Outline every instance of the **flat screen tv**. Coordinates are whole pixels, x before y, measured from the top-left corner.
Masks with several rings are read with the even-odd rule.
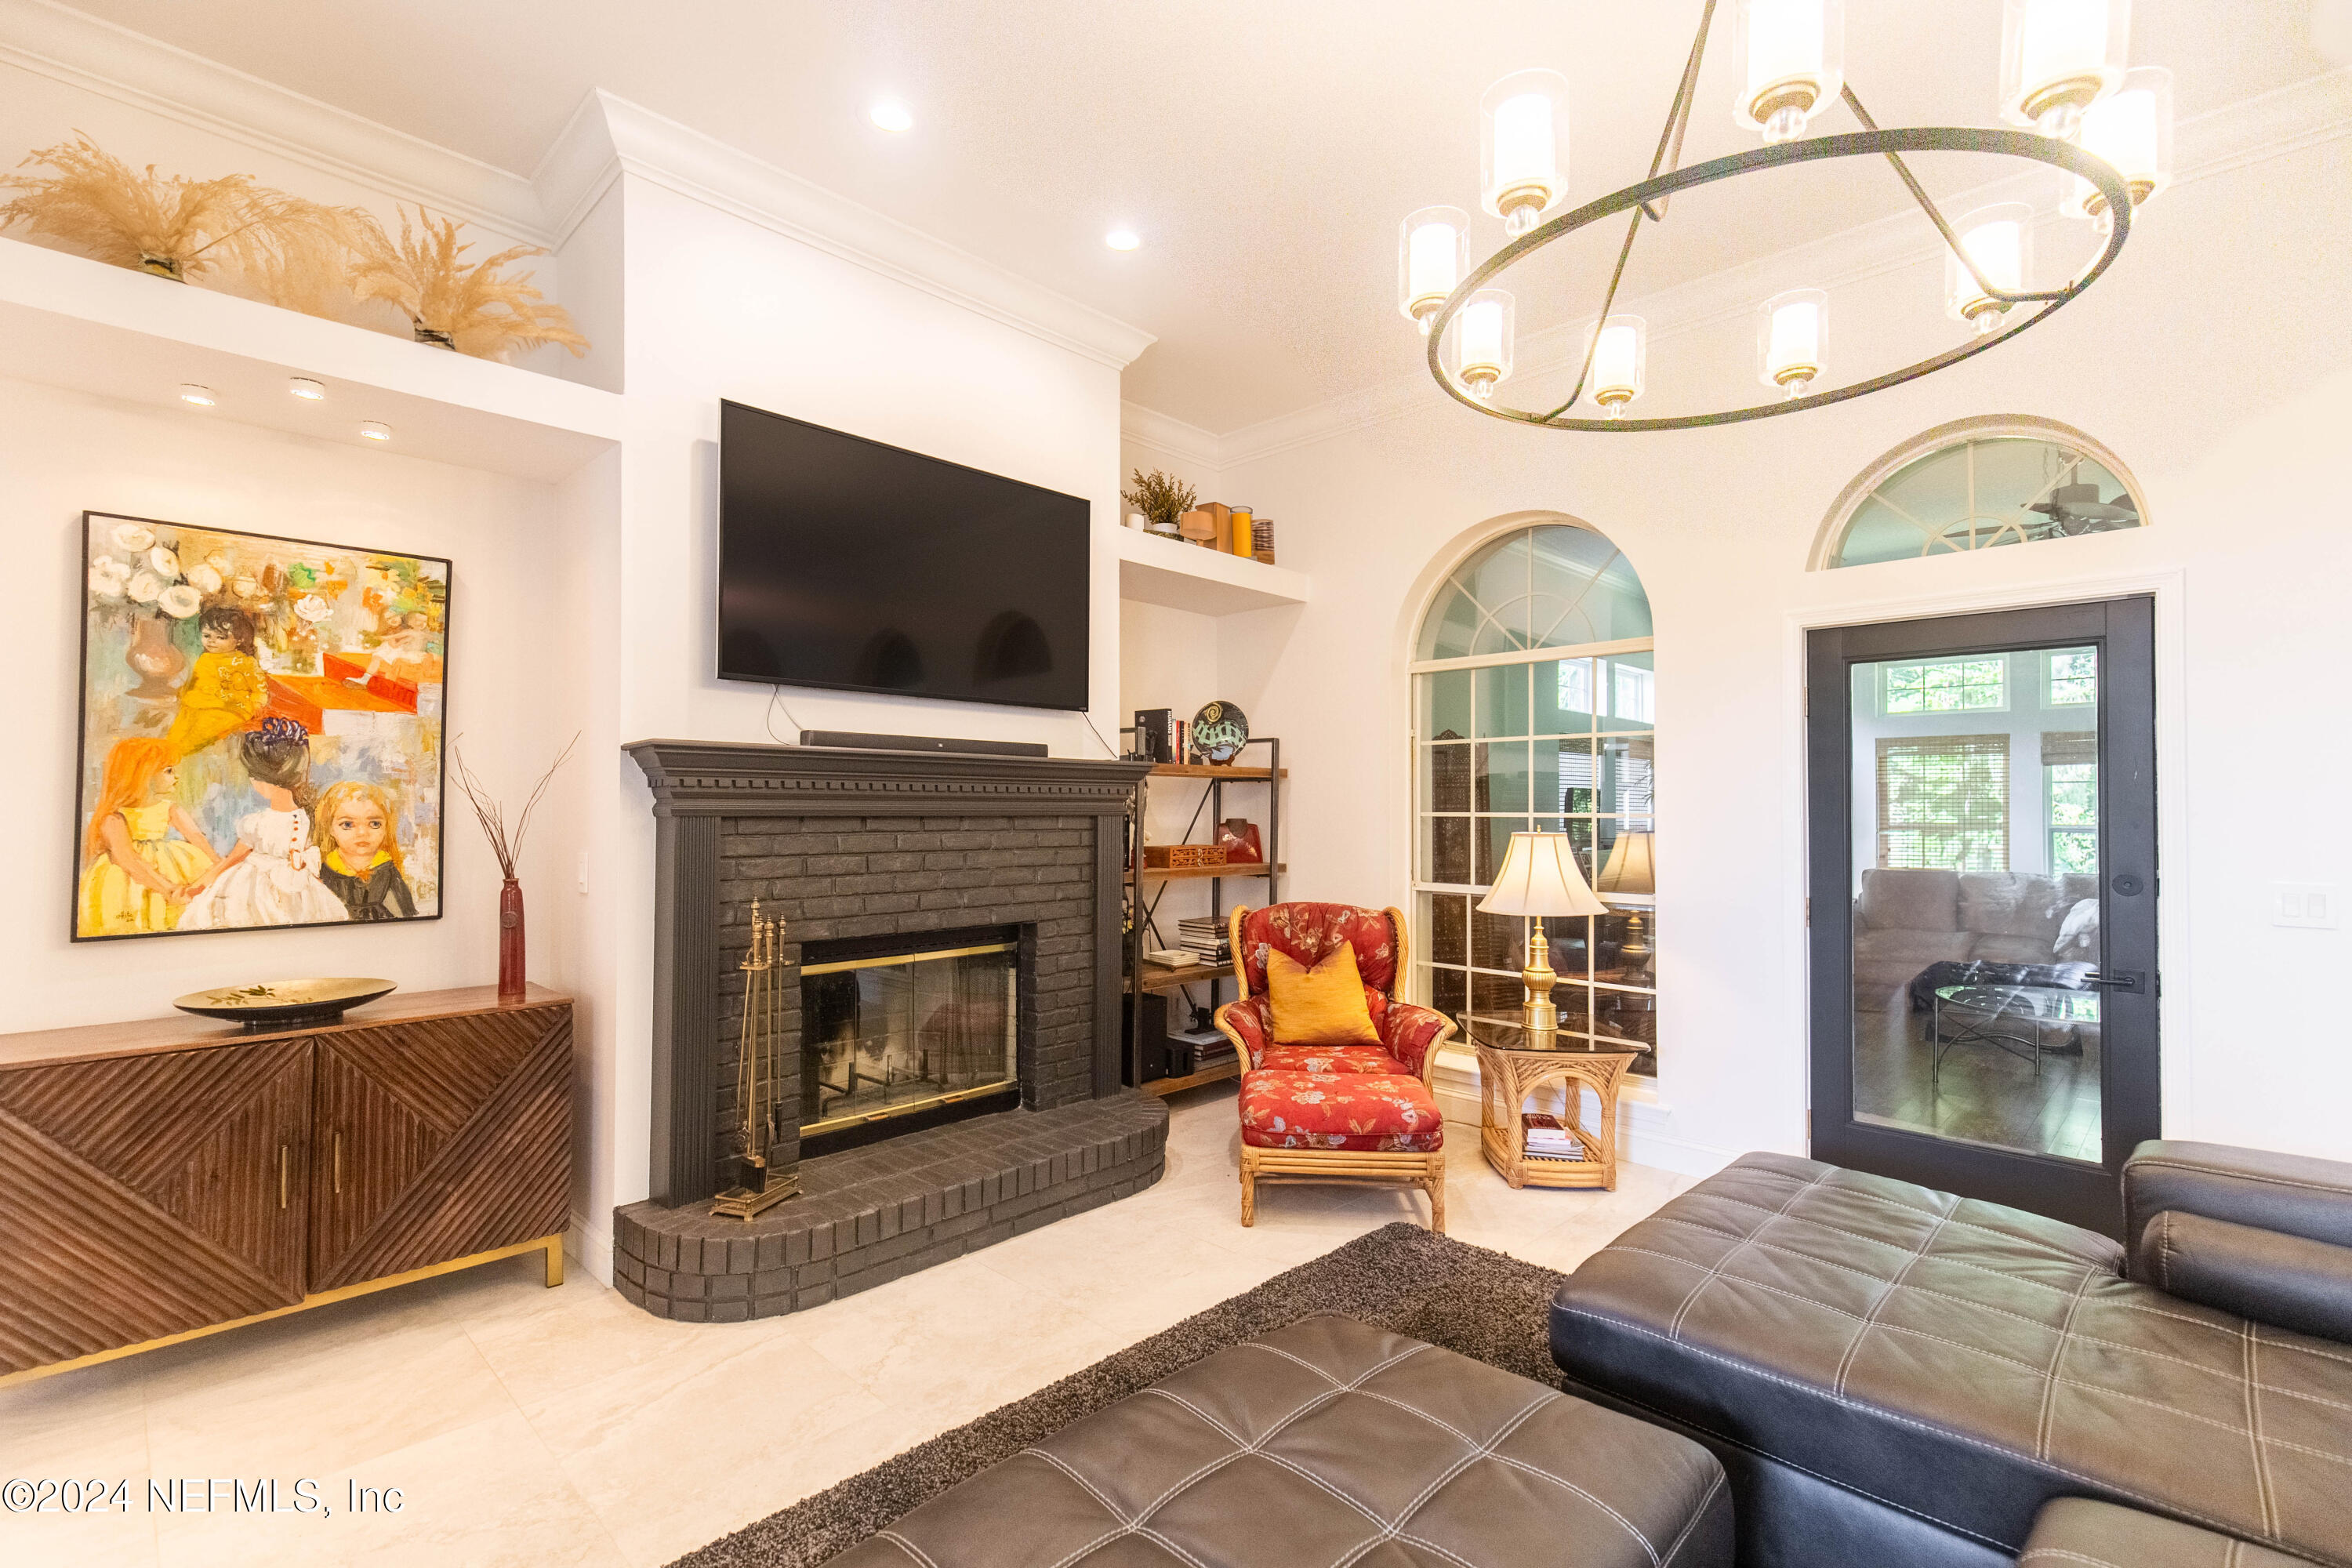
[[[1060,710],[1083,710],[1088,702],[1088,504],[1087,500],[734,403],[721,403],[718,674],[724,679]]]

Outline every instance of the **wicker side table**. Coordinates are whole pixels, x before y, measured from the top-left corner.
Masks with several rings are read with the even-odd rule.
[[[1518,1026],[1463,1015],[1460,1020],[1464,1036],[1474,1045],[1479,1063],[1483,1108],[1482,1143],[1486,1159],[1511,1186],[1616,1189],[1616,1102],[1622,1080],[1640,1052],[1601,1049],[1573,1037],[1553,1037],[1559,1043],[1540,1046],[1528,1043],[1546,1037],[1531,1036]],[[1522,1115],[1529,1097],[1554,1083],[1564,1087],[1563,1126],[1581,1145],[1585,1157],[1574,1161],[1528,1153]],[[1602,1107],[1598,1128],[1586,1129],[1581,1121],[1581,1089],[1590,1086]]]

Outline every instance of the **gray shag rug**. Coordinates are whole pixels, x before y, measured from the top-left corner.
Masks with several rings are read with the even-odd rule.
[[[1553,1386],[1559,1381],[1547,1341],[1548,1308],[1563,1275],[1399,1221],[1372,1231],[1031,1394],[937,1436],[678,1560],[671,1568],[815,1568],[929,1499],[1079,1418],[1103,1408],[1211,1354],[1316,1313],[1334,1312],[1426,1342]]]

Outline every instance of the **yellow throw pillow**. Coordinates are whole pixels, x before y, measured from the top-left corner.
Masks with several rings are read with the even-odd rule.
[[[1309,970],[1278,949],[1270,952],[1267,973],[1269,1004],[1273,1014],[1273,1043],[1279,1045],[1378,1045],[1381,1042],[1370,1017],[1351,946],[1344,942]]]

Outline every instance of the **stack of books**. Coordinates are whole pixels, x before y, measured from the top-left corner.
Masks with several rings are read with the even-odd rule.
[[[1231,963],[1229,930],[1225,918],[1217,916],[1186,917],[1179,921],[1179,943],[1198,961],[1205,963],[1226,964]]]
[[[1526,1152],[1531,1157],[1579,1161],[1584,1158],[1583,1147],[1572,1132],[1569,1131],[1556,1116],[1543,1112],[1522,1112]]]

